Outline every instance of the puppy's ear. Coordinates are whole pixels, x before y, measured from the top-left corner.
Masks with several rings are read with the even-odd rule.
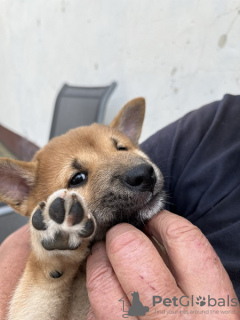
[[[123,133],[137,146],[138,142],[141,132],[145,113],[145,99],[143,98],[136,98],[127,103],[120,111],[116,117],[111,124],[110,127],[115,128],[122,132]]]
[[[0,158],[0,200],[10,205],[13,209],[22,214],[25,215],[27,214],[27,199],[29,194],[35,183],[35,175],[37,164],[34,162],[26,162],[9,159],[5,158]]]

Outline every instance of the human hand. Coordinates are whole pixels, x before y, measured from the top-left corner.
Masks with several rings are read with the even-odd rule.
[[[30,244],[29,229],[27,224],[16,231],[7,238],[5,240],[0,246],[0,320],[6,319],[7,311],[9,306],[9,302],[12,296],[18,282],[24,270],[30,250]]]
[[[87,286],[91,306],[87,320],[101,319],[114,320],[125,318],[138,319],[194,319],[240,319],[240,310],[238,301],[231,282],[219,258],[208,241],[199,229],[183,218],[167,211],[162,211],[148,222],[147,227],[149,234],[154,236],[165,248],[166,255],[141,231],[128,224],[118,224],[108,231],[106,238],[106,245],[102,242],[94,244],[92,254],[88,257],[87,266]],[[126,304],[127,300],[133,303],[136,312],[137,306],[145,312],[145,316],[130,316],[131,311]],[[139,298],[132,302],[134,292],[139,292]],[[123,311],[123,299],[125,303],[125,311]]]

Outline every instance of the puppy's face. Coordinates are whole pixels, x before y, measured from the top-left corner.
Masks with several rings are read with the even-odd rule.
[[[53,139],[37,153],[32,162],[28,163],[4,159],[0,160],[0,198],[11,205],[17,211],[25,215],[30,215],[35,206],[41,201],[45,200],[54,192],[59,189],[73,189],[83,196],[87,207],[95,217],[97,224],[96,239],[102,238],[110,227],[119,222],[128,222],[138,226],[158,212],[163,206],[163,179],[159,170],[138,147],[138,141],[141,131],[145,107],[143,99],[139,98],[129,102],[121,111],[109,127],[97,124],[86,127],[81,127],[70,131],[66,134]]]

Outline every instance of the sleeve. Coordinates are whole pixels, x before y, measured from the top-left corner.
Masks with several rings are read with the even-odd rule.
[[[162,172],[165,179],[165,189],[167,194],[166,209],[186,218],[201,229],[216,251],[229,274],[237,294],[240,299],[240,178],[240,96],[225,95],[221,101],[214,102],[190,113],[156,133],[143,143],[141,147],[158,166]]]

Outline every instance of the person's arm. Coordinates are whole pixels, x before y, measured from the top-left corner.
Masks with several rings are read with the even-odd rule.
[[[4,320],[7,314],[8,305],[15,288],[24,270],[30,250],[30,246],[29,233],[28,226],[24,226],[12,234],[1,244],[0,249],[0,320]]]
[[[127,311],[122,311],[124,298],[132,302],[132,293],[137,292],[143,307],[150,307],[143,319],[176,319],[180,312],[190,314],[191,310],[196,313],[191,315],[191,319],[209,319],[209,314],[200,318],[198,312],[205,310],[214,311],[214,319],[226,319],[226,315],[220,314],[221,309],[228,312],[227,319],[240,319],[240,313],[238,301],[229,277],[215,251],[200,230],[185,219],[167,211],[162,211],[148,223],[148,230],[165,248],[170,267],[168,268],[150,239],[139,230],[128,224],[119,224],[108,231],[106,239],[106,250],[104,243],[97,243],[93,248],[92,255],[88,256],[87,267],[87,286],[91,307],[87,320],[106,319],[121,319],[123,315],[127,316]],[[226,304],[224,308],[217,305],[214,307],[208,306],[209,302],[213,305],[215,300],[208,300],[212,297],[223,304],[223,300],[217,299],[225,299]],[[193,295],[193,306],[186,306],[188,300],[190,304]],[[205,309],[200,305],[201,301],[206,302]],[[165,303],[172,307],[163,306],[163,299],[167,299]],[[234,305],[227,306],[227,300]],[[142,319],[136,315],[133,319]],[[168,310],[176,312],[167,314]]]

